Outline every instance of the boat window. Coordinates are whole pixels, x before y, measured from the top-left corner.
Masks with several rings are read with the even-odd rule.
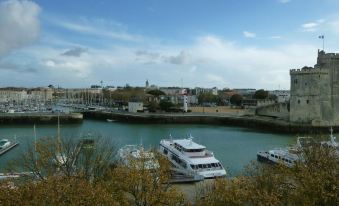
[[[275,158],[278,158],[277,154],[276,156],[275,154]]]
[[[195,165],[190,164],[192,165],[189,166],[193,169],[195,169]]]
[[[210,168],[211,168],[211,164],[207,164],[207,167]]]
[[[163,153],[167,155],[168,154],[168,150],[166,148],[165,150],[164,148]]]
[[[273,153],[272,155],[271,153],[271,157],[274,157]]]
[[[216,167],[217,165],[215,163],[211,163],[212,167]]]
[[[205,164],[204,163],[203,168],[207,168],[207,165]]]
[[[199,168],[203,168],[202,164],[199,164],[198,166]]]

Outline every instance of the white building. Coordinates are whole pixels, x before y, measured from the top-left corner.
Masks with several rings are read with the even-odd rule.
[[[130,112],[135,113],[139,111],[143,111],[143,103],[141,102],[128,102],[128,112]]]

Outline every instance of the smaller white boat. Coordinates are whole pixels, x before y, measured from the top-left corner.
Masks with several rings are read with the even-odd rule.
[[[143,147],[138,145],[126,145],[118,150],[118,158],[121,162],[123,164],[126,166],[132,166],[133,163],[138,164],[135,166],[142,168],[144,168],[150,170],[155,170],[159,168],[160,167],[158,162],[155,157],[154,153],[150,151],[145,151]]]
[[[114,122],[116,120],[110,119],[106,119],[107,122]]]
[[[315,144],[313,138],[309,137],[298,137],[297,140],[297,144],[291,147],[281,148],[277,148],[266,151],[261,151],[257,152],[257,159],[258,161],[272,164],[280,164],[284,165],[288,167],[293,167],[297,161],[301,160],[302,162],[302,158],[301,154],[303,149]]]
[[[8,139],[4,139],[0,140],[0,150],[5,149],[9,147],[10,147],[11,143]]]

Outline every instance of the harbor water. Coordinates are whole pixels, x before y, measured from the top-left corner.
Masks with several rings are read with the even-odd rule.
[[[104,138],[107,138],[119,148],[127,144],[143,144],[144,148],[157,147],[161,139],[168,138],[170,134],[174,138],[184,138],[190,135],[194,136],[194,141],[206,146],[209,150],[213,151],[216,158],[219,159],[226,169],[229,176],[234,176],[240,174],[248,163],[256,160],[256,154],[258,150],[266,150],[272,148],[287,146],[296,143],[296,136],[283,134],[275,134],[248,129],[244,128],[223,126],[187,124],[183,125],[175,124],[132,124],[91,120],[85,120],[79,124],[61,124],[61,134],[62,138],[78,138],[89,133],[94,136],[100,135]],[[8,152],[0,157],[0,172],[4,172],[9,161],[17,159],[27,150],[27,145],[33,144],[34,138],[33,125],[2,125],[0,128],[0,139],[5,138],[11,140],[15,139],[20,142],[19,146]],[[48,137],[55,137],[57,133],[57,125],[36,125],[36,130],[37,138]]]

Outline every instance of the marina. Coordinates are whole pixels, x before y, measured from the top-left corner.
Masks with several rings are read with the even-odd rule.
[[[118,149],[126,145],[133,145],[138,144],[142,141],[145,149],[158,148],[159,143],[163,138],[171,134],[175,137],[189,137],[189,133],[196,137],[194,140],[197,143],[205,146],[211,150],[226,169],[229,177],[241,174],[244,167],[252,161],[256,161],[256,153],[260,150],[267,150],[271,148],[284,147],[293,144],[296,138],[292,135],[282,134],[275,134],[237,127],[232,127],[213,125],[185,124],[186,125],[170,124],[161,125],[159,124],[129,124],[117,122],[113,122],[90,120],[85,119],[82,123],[76,124],[65,124],[61,121],[60,126],[61,138],[72,138],[79,139],[89,133],[95,136],[101,136],[111,142]],[[5,154],[0,157],[0,172],[5,172],[6,166],[10,161],[17,160],[21,156],[34,141],[34,136],[33,125],[19,124],[15,125],[0,125],[0,136],[8,137],[17,135],[17,139],[20,143],[20,147]],[[57,137],[57,128],[56,124],[38,124],[36,127],[37,138],[50,137]]]

